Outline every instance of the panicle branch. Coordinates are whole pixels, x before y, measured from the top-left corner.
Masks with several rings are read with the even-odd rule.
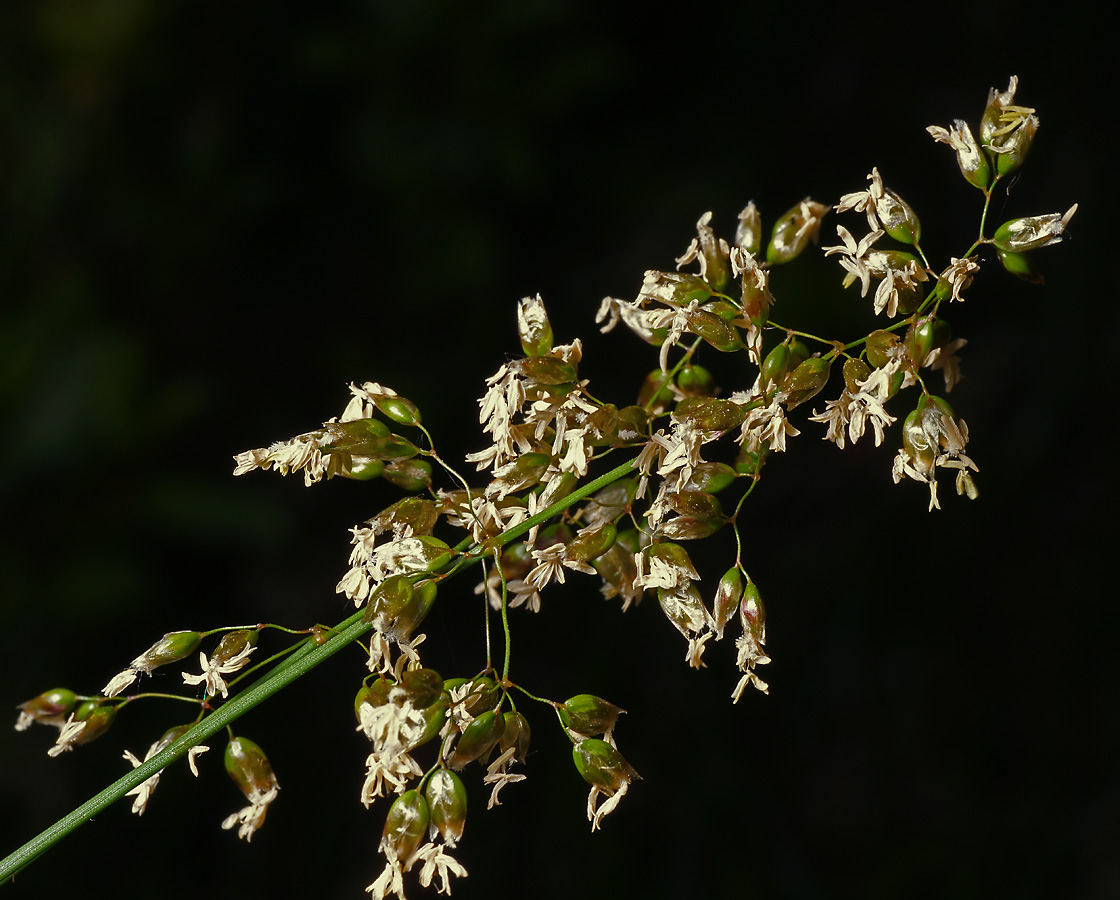
[[[213,633],[224,633],[215,647],[199,651],[199,672],[182,672],[183,684],[196,688],[197,722],[166,730],[141,760],[125,751],[138,776],[123,786],[142,815],[166,763],[189,747],[192,772],[206,736],[335,651],[369,633],[353,713],[369,752],[358,798],[367,807],[392,796],[379,845],[385,865],[367,890],[374,898],[405,897],[405,874],[418,869],[422,887],[439,878],[442,893],[467,872],[451,853],[464,835],[467,807],[462,771],[477,762],[493,808],[507,786],[524,781],[531,736],[529,719],[517,708],[514,692],[553,709],[579,775],[590,786],[586,815],[596,831],[640,777],[619,751],[614,730],[623,709],[585,692],[561,702],[537,696],[512,680],[514,610],[545,611],[559,586],[588,575],[624,612],[650,594],[685,643],[684,659],[692,669],[707,666],[706,653],[735,629],[736,703],[750,687],[769,693],[757,670],[768,663],[765,605],[746,567],[757,548],[739,530],[740,516],[773,456],[789,451],[806,421],[824,426],[823,438],[842,450],[871,433],[875,445],[896,444],[890,475],[928,485],[930,510],[940,507],[937,475],[949,469],[958,493],[975,500],[977,465],[968,453],[969,426],[929,385],[938,371],[947,394],[960,382],[963,338],[954,338],[943,309],[965,300],[989,246],[1006,270],[1029,281],[1042,282],[1030,253],[1061,242],[1076,210],[1011,219],[986,234],[989,203],[1000,180],[1021,168],[1040,124],[1034,109],[1015,104],[1016,78],[1005,91],[992,91],[975,131],[965,120],[928,128],[935,141],[950,145],[964,180],[983,194],[977,240],[937,266],[926,257],[918,212],[872,167],[866,188],[843,194],[833,207],[805,197],[775,218],[764,247],[763,214],[749,202],[730,238],[717,236],[707,211],[673,270],[647,270],[633,300],[605,297],[595,318],[604,333],[623,325],[657,352],[633,377],[633,395],[605,403],[590,392],[579,338],[558,344],[541,295],[521,299],[515,315],[522,356],[506,360],[486,380],[476,416],[487,443],[464,460],[475,472],[466,477],[439,456],[416,403],[375,382],[354,383],[342,414],[301,435],[236,455],[235,476],[257,469],[303,474],[306,486],[338,476],[356,480],[382,479],[407,494],[351,529],[348,565],[335,586],[358,610],[334,629],[265,626],[167,633],[91,697],[56,688],[20,705],[17,731],[37,722],[59,729],[52,757],[101,736],[127,704],[157,695],[125,694],[144,674],[191,656]],[[836,224],[838,243],[822,249],[840,265],[844,289],[859,283],[859,296],[884,326],[838,340],[774,321],[773,276],[817,242],[824,218],[832,212],[862,216],[868,229]],[[446,679],[422,660],[423,625],[448,580],[470,569],[478,573],[474,592],[484,596],[485,667]],[[230,732],[224,766],[249,804],[221,824],[249,841],[278,797],[279,783],[261,747]],[[730,566],[710,591],[686,546],[726,531],[735,544]],[[740,354],[746,379],[721,387],[700,360],[711,353]],[[264,629],[308,635],[249,667]],[[500,615],[504,653],[500,672],[491,665],[490,616]],[[810,413],[794,413],[832,385],[840,392]],[[432,460],[451,473],[451,487],[435,487]],[[605,459],[616,454],[627,461],[605,470]]]

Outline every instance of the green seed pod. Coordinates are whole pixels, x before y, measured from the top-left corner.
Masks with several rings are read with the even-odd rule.
[[[352,459],[348,470],[338,472],[341,476],[354,480],[367,481],[372,480],[380,476],[384,470],[385,466],[384,462],[376,458],[355,456]]]
[[[993,236],[993,242],[998,250],[1017,253],[1024,253],[1061,242],[1064,231],[1077,209],[1076,204],[1064,214],[1052,214],[1015,219],[1002,223],[996,230]]]
[[[97,699],[83,700],[76,706],[73,715],[75,721],[82,721],[89,717],[92,712],[100,707],[101,705]]]
[[[471,681],[471,689],[463,701],[463,708],[470,716],[477,716],[484,711],[493,710],[500,698],[500,690],[491,678],[484,676],[479,676]],[[466,679],[453,679],[445,682],[445,688],[449,691],[466,683]]]
[[[1017,170],[1026,159],[1033,142],[1038,125],[1038,119],[1034,116],[1029,116],[1011,138],[1004,143],[1005,152],[998,154],[996,158],[996,167],[1000,175],[1005,176]]]
[[[1033,109],[1014,105],[1014,97],[1017,87],[1017,78],[1012,78],[1007,91],[990,90],[988,101],[980,123],[980,140],[994,158],[997,170],[1002,175],[1009,174],[1018,168],[1026,158],[1039,123]]]
[[[741,425],[746,415],[743,406],[730,400],[704,397],[688,397],[678,403],[672,414],[674,420],[688,423],[698,430],[706,432],[725,432]]]
[[[454,695],[464,687],[462,686],[471,684],[471,680],[463,677],[457,677],[444,680],[444,692],[440,695],[448,700],[449,710],[454,709],[460,709],[464,711],[469,711],[469,707],[472,701],[477,699],[477,696],[468,696],[465,698],[460,697],[460,702],[467,700],[460,708],[454,700]]]
[[[734,241],[735,246],[741,247],[751,254],[756,256],[761,246],[761,218],[752,200],[739,215],[739,222],[737,226]]]
[[[640,777],[633,768],[614,747],[601,739],[589,738],[580,741],[573,749],[573,760],[580,775],[588,783],[612,794],[623,786]]]
[[[555,487],[552,487],[550,505],[559,502],[571,494],[578,484],[579,480],[578,476],[572,472],[564,472],[560,474],[558,482]],[[552,485],[554,476],[549,479],[548,485]]]
[[[399,640],[408,640],[412,633],[425,619],[434,604],[437,593],[437,582],[429,580],[414,586],[414,600],[398,618],[391,634]]]
[[[393,460],[401,461],[411,459],[419,454],[420,450],[414,443],[393,433],[373,455],[384,461]]]
[[[892,190],[884,188],[884,195],[876,202],[876,213],[883,228],[891,238],[905,244],[916,244],[920,241],[921,229],[920,222],[914,210]]]
[[[944,278],[939,276],[937,281],[930,295],[931,302],[939,303],[948,299],[952,296],[953,290],[953,286],[949,281]]]
[[[774,301],[768,285],[768,275],[766,271],[756,267],[750,268],[743,272],[740,303],[745,315],[755,327],[760,328],[767,323],[769,310]]]
[[[444,689],[444,681],[436,670],[429,668],[410,669],[401,676],[400,685],[415,708],[422,709],[427,708],[438,701]]]
[[[666,494],[666,501],[671,509],[683,516],[698,517],[718,517],[723,515],[721,505],[718,499],[711,494],[699,491],[679,491]]]
[[[78,703],[77,697],[70,689],[56,688],[44,692],[18,706],[22,713],[20,722],[24,723],[24,728],[28,723],[24,716],[44,724],[61,724]],[[24,729],[17,724],[18,731]]]
[[[619,415],[617,429],[618,438],[622,441],[634,441],[644,438],[647,434],[650,415],[642,406],[634,405],[625,407],[619,410]]]
[[[329,440],[321,447],[324,453],[355,455],[365,457],[376,456],[391,439],[391,431],[385,423],[377,419],[358,419],[352,421],[327,423],[322,429]]]
[[[610,445],[617,443],[618,417],[618,408],[612,404],[604,404],[584,420],[584,426],[594,446]]]
[[[501,569],[507,581],[523,578],[535,565],[535,561],[531,555],[531,547],[523,541],[514,541],[506,546],[502,553],[501,560]]]
[[[499,467],[495,472],[489,490],[497,485],[502,495],[520,491],[538,484],[552,462],[551,455],[544,453],[530,452],[521,455],[514,460]]]
[[[560,522],[547,526],[539,531],[535,545],[535,549],[541,550],[557,544],[567,544],[573,540],[572,530],[567,524]]]
[[[436,738],[439,734],[447,720],[448,711],[450,707],[450,701],[447,693],[443,692],[437,700],[423,709],[424,728],[420,735],[410,742],[407,749],[411,750],[423,745]]]
[[[709,216],[705,215],[698,224],[698,242],[701,259],[701,269],[703,277],[716,293],[723,291],[731,281],[731,272],[729,264],[729,249],[725,241],[717,241],[713,231],[707,223]]]
[[[726,322],[730,323],[737,319],[741,318],[745,312],[742,306],[738,303],[721,297],[710,301],[704,304],[704,309],[709,312],[714,314]]]
[[[714,378],[709,370],[701,366],[695,365],[685,365],[677,375],[677,385],[687,396],[698,396],[709,397],[714,396],[716,388]]]
[[[564,727],[580,735],[589,736],[603,734],[613,730],[618,717],[624,710],[595,695],[580,694],[566,700],[557,712]]]
[[[811,353],[809,348],[805,343],[800,340],[795,338],[789,342],[790,358],[790,370],[795,369],[803,362],[811,357]]]
[[[671,272],[651,271],[646,273],[642,294],[656,298],[677,306],[686,306],[694,299],[702,303],[711,298],[712,288],[705,280],[696,274],[676,271]]]
[[[508,711],[503,715],[504,725],[503,733],[499,741],[500,748],[503,752],[515,747],[514,759],[524,763],[527,758],[531,737],[531,730],[528,722],[522,714],[518,712]]]
[[[951,405],[941,397],[925,394],[919,400],[916,411],[920,416],[921,427],[935,451],[939,447],[957,454],[965,448],[966,441]]]
[[[150,757],[166,749],[190,730],[194,727],[194,723],[190,723],[169,728],[151,748],[146,756]]]
[[[526,383],[526,402],[530,404],[542,400],[546,402],[553,403],[568,394],[579,390],[579,384],[573,381],[556,384],[546,384]],[[552,433],[550,428],[543,440],[550,441]]]
[[[347,427],[354,426],[356,429],[359,424],[364,427],[365,437],[376,439],[388,438],[391,434],[391,429],[383,422],[377,419],[370,418],[357,420],[349,423],[340,423]]]
[[[786,407],[789,411],[809,400],[822,390],[829,378],[830,368],[834,357],[806,358],[788,377],[783,388],[788,392]]]
[[[830,207],[806,199],[785,212],[775,223],[767,250],[767,261],[772,264],[779,264],[788,262],[800,255],[811,238],[815,242],[821,219]]]
[[[860,386],[871,374],[871,368],[859,358],[851,357],[845,361],[842,371],[847,391],[853,395],[859,392]]]
[[[416,852],[426,835],[430,819],[429,807],[424,797],[417,790],[410,790],[398,796],[392,805],[386,819],[381,846],[387,857],[400,863],[402,869],[407,869],[413,860]]]
[[[242,737],[231,739],[227,746],[224,756],[224,763],[227,772],[239,789],[246,797],[250,797],[253,793],[264,794],[278,786],[276,779],[269,761],[261,748],[254,742]]]
[[[686,313],[689,325],[689,330],[700,337],[713,347],[722,352],[735,352],[743,348],[743,344],[740,333],[736,327],[730,324],[714,313],[704,309],[696,309]]]
[[[408,576],[403,574],[397,574],[388,577],[379,584],[367,602],[363,618],[365,622],[372,623],[377,631],[382,634],[387,634],[398,619],[414,601],[414,588]]]
[[[663,522],[658,530],[659,536],[677,541],[706,539],[716,533],[725,525],[727,520],[722,517],[692,517],[682,516]]]
[[[689,581],[673,589],[657,588],[659,605],[668,619],[686,638],[703,630],[710,618],[695,582]]]
[[[86,722],[82,730],[73,740],[73,744],[85,744],[91,742],[108,731],[115,720],[119,706],[102,705],[87,702],[80,705],[75,713],[75,720]]]
[[[948,325],[944,320],[931,316],[927,316],[911,324],[904,339],[904,343],[908,357],[916,366],[920,366],[932,351],[945,346],[951,338],[951,332]]]
[[[501,697],[501,690],[491,678],[484,676],[473,679],[472,690],[469,696],[470,702],[465,704],[466,711],[472,715],[477,715],[483,712],[494,709]]]
[[[613,587],[616,593],[621,591],[628,586],[632,586],[637,574],[633,556],[636,551],[631,550],[624,546],[620,539],[605,553],[591,561],[591,565],[607,584]],[[636,535],[637,531],[630,531]]]
[[[922,427],[922,419],[920,410],[915,409],[906,416],[903,426],[903,449],[913,466],[921,472],[928,474],[933,468],[936,455],[932,442]]]
[[[866,358],[873,368],[880,368],[887,364],[895,355],[895,349],[899,341],[899,337],[895,333],[884,330],[876,330],[869,335],[866,342]]]
[[[737,455],[734,467],[737,473],[744,476],[753,476],[761,471],[767,457],[771,451],[764,447],[756,451],[741,450]]]
[[[373,624],[377,632],[399,642],[406,641],[426,616],[434,602],[436,589],[433,582],[424,582],[420,589],[411,584],[409,576],[398,574],[388,578],[380,584],[367,603],[364,620]]]
[[[615,542],[617,535],[617,529],[615,525],[606,523],[597,528],[577,536],[568,544],[565,554],[566,559],[582,562],[596,558],[606,552]]]
[[[510,367],[531,382],[540,385],[561,385],[567,383],[574,383],[577,379],[577,371],[576,367],[558,358],[549,356],[537,356],[511,362]]]
[[[955,151],[960,171],[967,181],[981,190],[985,190],[991,179],[991,171],[985,154],[976,140],[967,122],[955,118],[952,129],[946,129],[935,126],[927,128],[938,142],[949,144]]]
[[[166,634],[160,640],[138,657],[132,661],[131,666],[138,671],[150,673],[154,668],[181,660],[195,651],[202,639],[201,633],[193,631],[179,631]]]
[[[745,633],[749,633],[758,645],[765,643],[765,608],[756,584],[748,580],[745,586],[739,610],[741,623]]]
[[[547,355],[553,347],[553,333],[545,306],[539,294],[534,298],[525,297],[518,302],[518,333],[521,346],[526,356],[535,357]]]
[[[459,770],[474,760],[479,760],[483,763],[504,732],[506,720],[495,710],[490,710],[482,713],[466,727],[460,737],[449,762],[452,768]]]
[[[461,780],[456,774],[445,768],[440,768],[431,776],[425,788],[424,794],[430,813],[430,822],[448,846],[453,848],[464,832],[467,809],[467,796],[465,788]]]
[[[431,464],[424,460],[411,459],[406,461],[395,461],[388,464],[385,469],[382,476],[385,480],[402,490],[409,491],[418,491],[423,489],[431,483]]]
[[[729,569],[723,576],[718,584],[713,604],[713,619],[715,620],[717,637],[721,638],[726,625],[739,607],[744,591],[744,583],[742,574],[737,566]]]
[[[633,502],[637,491],[637,478],[620,479],[620,480],[598,491],[587,500],[585,505],[588,511],[600,519],[616,520],[628,510]]]
[[[410,525],[414,535],[426,535],[430,534],[439,518],[439,511],[433,503],[421,497],[408,497],[400,500],[385,509],[368,521],[379,532],[394,530],[398,526]]]
[[[694,468],[684,487],[687,491],[700,491],[712,494],[720,492],[730,486],[736,478],[735,470],[730,466],[724,463],[712,462],[702,462]]]
[[[918,269],[923,268],[920,259],[915,255],[906,251],[873,249],[867,254],[868,263],[876,270],[882,271],[888,268],[898,271],[907,269],[911,263],[915,263]]]
[[[219,644],[211,656],[211,663],[224,664],[249,647],[255,646],[260,632],[256,630],[235,630],[224,635]]]
[[[899,370],[892,375],[889,383],[888,396],[888,400],[897,395],[905,379],[905,371]]]
[[[648,374],[639,391],[638,400],[639,406],[655,415],[660,415],[667,411],[674,398],[671,388],[671,379],[669,375],[657,368]]]
[[[900,287],[897,281],[898,297],[895,314],[899,316],[908,316],[913,314],[921,305],[924,299],[923,288],[917,284],[907,285],[903,283]]]
[[[672,567],[680,569],[693,579],[698,579],[699,576],[686,550],[678,544],[670,542],[660,542],[650,546],[647,551],[648,557],[662,560]]]
[[[1032,257],[1026,254],[996,249],[999,259],[1006,271],[1029,283],[1042,285],[1046,282],[1044,278],[1035,264]]]
[[[631,554],[636,554],[645,546],[649,543],[648,539],[645,535],[634,528],[629,528],[619,532],[617,536],[616,543]]]
[[[354,710],[357,720],[361,725],[361,716],[360,709],[365,703],[377,708],[388,702],[388,694],[392,686],[382,675],[372,684],[363,684],[355,695],[354,702]]]
[[[764,359],[762,367],[762,383],[763,387],[780,384],[789,370],[790,366],[790,350],[788,345],[784,343],[776,346],[768,353]]]
[[[407,399],[398,395],[378,395],[374,397],[374,402],[379,412],[397,424],[413,426],[419,425],[421,421],[421,415],[416,405]]]

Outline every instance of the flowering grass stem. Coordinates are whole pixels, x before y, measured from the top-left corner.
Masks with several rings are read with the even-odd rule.
[[[369,630],[371,623],[363,621],[365,610],[360,610],[335,626],[335,635],[320,645],[311,638],[296,646],[292,656],[265,677],[219,707],[167,748],[141,764],[46,829],[0,862],[0,882],[10,879],[61,840],[120,799],[131,790],[207,739],[335,654]],[[489,543],[496,550],[575,503],[633,471],[635,460],[630,460],[577,489],[545,510],[495,537]],[[506,636],[506,655],[504,675],[509,675],[509,638],[508,621],[503,619]],[[468,538],[454,549],[462,553],[476,542]]]
[[[362,619],[363,612],[359,611],[339,625],[340,633],[318,647],[310,638],[292,657],[262,680],[217,709],[167,748],[128,773],[62,818],[0,862],[0,881],[9,879],[61,840],[114,803],[128,792],[208,738],[336,653],[371,627]]]

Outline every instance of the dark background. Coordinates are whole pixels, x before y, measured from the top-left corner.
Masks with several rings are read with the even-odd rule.
[[[540,290],[560,340],[585,339],[584,375],[598,396],[627,404],[657,354],[625,332],[599,337],[592,320],[602,295],[634,296],[645,268],[670,268],[708,208],[725,236],[750,198],[767,223],[808,193],[826,203],[863,186],[872,165],[922,214],[925,249],[937,266],[969,246],[979,197],[923,128],[980,116],[988,90],[1020,75],[1019,101],[1037,108],[1043,124],[1020,182],[993,202],[993,220],[1081,207],[1065,243],[1038,253],[1048,286],[1025,286],[989,263],[949,321],[969,341],[953,405],[970,424],[982,498],[970,504],[942,485],[943,511],[927,514],[925,487],[889,481],[898,427],[883,446],[837,452],[810,422],[750,499],[747,564],[768,602],[771,696],[726,700],[736,678],[731,642],[712,647],[704,672],[686,669],[683,643],[651,601],[623,616],[587,581],[546,592],[541,616],[515,615],[514,678],[547,697],[594,691],[628,709],[616,737],[645,779],[592,837],[565,739],[537,709],[529,777],[488,814],[478,772],[468,778],[472,806],[455,897],[611,894],[788,898],[1120,896],[1115,657],[1114,410],[1106,398],[1115,325],[1113,59],[1090,25],[1059,9],[1035,20],[1020,3],[949,5],[926,17],[907,9],[687,4],[667,14],[591,2],[349,2],[316,6],[91,0],[45,0],[0,8],[0,487],[5,525],[0,552],[1,692],[10,706],[56,684],[91,693],[164,631],[271,620],[294,626],[336,621],[348,611],[331,586],[345,570],[349,527],[399,497],[387,484],[335,481],[314,487],[262,473],[231,479],[233,453],[303,431],[343,409],[347,380],[381,380],[417,402],[448,460],[483,446],[474,401],[506,353],[516,353],[515,300]],[[364,670],[358,654],[344,655],[245,718],[238,730],[267,749],[284,791],[251,846],[217,828],[242,799],[221,771],[217,741],[197,783],[175,765],[141,820],[115,806],[18,876],[12,896],[40,897],[110,888],[120,896],[227,897],[310,891],[354,898],[377,876],[384,806],[365,812],[357,801],[367,747],[352,730],[351,699]],[[192,715],[156,702],[136,705],[102,740],[52,761],[44,755],[54,731],[0,732],[0,852],[9,852],[125,771],[121,748],[140,754],[165,728]],[[840,290],[838,268],[814,256],[773,274],[777,320],[850,338],[874,326],[868,302]],[[442,593],[424,658],[448,676],[479,668],[477,603],[467,581]],[[700,557],[710,585],[730,563],[729,535]],[[707,355],[730,391],[754,377]],[[176,672],[151,686],[176,690]]]

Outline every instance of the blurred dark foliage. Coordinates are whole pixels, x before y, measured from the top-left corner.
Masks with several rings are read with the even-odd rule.
[[[616,736],[644,779],[594,837],[584,821],[584,790],[551,715],[528,709],[536,730],[529,776],[489,814],[476,776],[456,896],[568,897],[573,891],[655,897],[1114,897],[1120,895],[1115,654],[1113,403],[1103,402],[1117,317],[1102,267],[1112,266],[1115,124],[1105,108],[1116,78],[1102,41],[1071,10],[1032,20],[1015,4],[948,4],[934,14],[694,4],[663,14],[589,2],[213,4],[142,0],[44,0],[0,5],[0,493],[6,525],[0,551],[3,695],[10,706],[56,684],[92,692],[164,631],[271,620],[295,626],[339,620],[348,610],[330,588],[344,571],[349,527],[397,498],[387,485],[335,481],[309,489],[266,473],[231,479],[233,453],[302,431],[343,409],[347,380],[380,380],[416,401],[450,461],[484,445],[473,418],[483,381],[516,346],[515,299],[542,291],[559,340],[585,339],[584,375],[598,396],[627,403],[657,355],[626,332],[600,337],[591,322],[602,295],[634,296],[645,268],[670,268],[707,208],[726,235],[752,197],[768,222],[806,194],[827,202],[861,186],[872,165],[921,213],[930,258],[944,262],[971,242],[978,199],[923,127],[980,115],[988,88],[1020,75],[1020,101],[1039,109],[1043,125],[1020,182],[992,206],[994,220],[1081,206],[1067,242],[1038,255],[1049,286],[1020,285],[990,263],[949,321],[969,342],[954,406],[971,425],[982,499],[970,504],[943,486],[943,512],[927,514],[924,487],[890,484],[892,445],[838,453],[811,423],[750,499],[747,564],[769,604],[772,694],[731,706],[733,648],[718,644],[699,674],[684,667],[684,645],[650,600],[624,617],[587,582],[546,592],[541,616],[516,615],[514,678],[551,697],[592,690],[629,709]],[[357,653],[338,659],[244,719],[239,730],[268,750],[284,791],[251,846],[217,828],[241,800],[221,769],[219,741],[195,783],[180,763],[166,774],[143,820],[115,806],[18,876],[13,896],[41,897],[99,889],[154,898],[281,896],[307,891],[353,898],[378,874],[383,807],[364,812],[357,800],[366,751],[349,710],[363,667]],[[53,731],[0,732],[0,854],[16,847],[126,770],[120,749],[137,752],[191,712],[141,703],[102,740],[53,761],[44,755]],[[809,258],[774,274],[778,320],[850,338],[873,319],[830,262]],[[477,670],[478,603],[468,581],[446,590],[428,626],[427,661],[449,676]],[[712,582],[731,560],[729,537],[700,553]],[[748,376],[725,360],[711,361],[730,390]],[[176,690],[176,671],[150,684]]]

